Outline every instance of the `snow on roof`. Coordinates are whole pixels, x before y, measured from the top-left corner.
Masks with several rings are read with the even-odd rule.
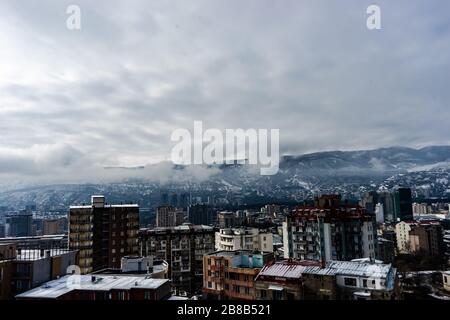
[[[137,276],[95,275],[95,281],[92,281],[94,276],[90,275],[72,276],[74,275],[67,275],[56,280],[45,283],[41,286],[18,295],[15,297],[22,298],[43,298],[52,299],[57,298],[73,290],[90,291],[109,291],[113,289],[120,290],[128,290],[133,288],[156,289],[170,280],[166,279],[160,279],[148,278],[144,276]],[[72,277],[80,277],[78,278],[70,278]]]
[[[327,275],[333,276],[338,275],[343,275],[367,277],[378,278],[387,278],[391,272],[392,268],[390,264],[384,264],[377,262],[371,262],[365,259],[361,259],[354,261],[329,261],[324,268],[321,267],[316,263],[309,261],[292,262],[286,261],[277,262],[273,264],[264,266],[258,276],[266,276],[290,278],[300,278],[304,274]]]
[[[132,207],[137,208],[140,206],[137,204],[117,204],[109,205],[105,204],[104,206],[98,208],[119,208]],[[79,205],[71,206],[68,208],[73,209],[92,209],[93,207],[93,205],[89,204],[91,205]]]

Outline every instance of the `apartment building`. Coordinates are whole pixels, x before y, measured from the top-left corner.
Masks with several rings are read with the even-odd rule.
[[[264,266],[256,278],[255,286],[256,292],[256,299],[261,300],[336,300],[388,300],[398,298],[397,271],[391,265],[368,259],[357,259],[352,261],[329,261],[323,266],[313,261],[298,261],[290,260],[280,261]]]
[[[254,300],[255,295],[254,280],[261,269],[265,264],[274,260],[274,256],[272,252],[256,252],[249,250],[236,250],[234,251],[219,251],[208,254],[203,257],[203,292],[206,299],[225,300]]]
[[[184,220],[184,216],[183,211],[174,207],[170,205],[162,205],[157,208],[156,213],[156,227],[172,227],[177,226],[183,224]]]
[[[439,221],[402,221],[396,225],[397,246],[400,253],[420,253],[432,256],[438,256],[443,255],[445,250],[443,238],[443,233],[442,226]]]
[[[266,251],[273,252],[273,236],[271,232],[265,230],[261,230],[257,228],[229,228],[227,229],[220,229],[215,235],[215,244],[216,250],[226,250],[230,251],[241,250]]]
[[[334,260],[349,260],[366,257],[376,259],[376,245],[377,241],[375,216],[366,213],[362,207],[346,205],[341,205],[339,195],[317,197],[314,207],[305,206],[296,208],[288,215],[283,223],[283,235],[284,257],[303,260],[329,261]]]
[[[141,256],[151,256],[155,259],[163,260],[167,261],[169,268],[169,277],[174,291],[182,293],[184,292],[191,294],[200,293],[203,281],[203,256],[214,251],[214,241],[215,231],[213,227],[201,225],[184,224],[180,226],[164,228],[141,229],[140,234]]]
[[[27,249],[29,250],[17,249],[16,244],[0,244],[0,300],[7,300],[12,299],[15,295],[36,287],[47,281],[66,275],[69,266],[77,265],[78,261],[77,251],[59,250]]]
[[[126,204],[110,205],[106,204],[104,196],[91,196],[91,205],[73,206],[70,207],[69,216],[69,248],[72,250],[79,250],[80,266],[82,274],[86,274],[98,270],[106,268],[116,268],[120,267],[121,258],[128,255],[137,255],[139,252],[138,240],[139,222],[139,206],[136,204]]]

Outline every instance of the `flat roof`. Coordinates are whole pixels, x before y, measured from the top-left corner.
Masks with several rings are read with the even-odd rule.
[[[119,207],[117,208],[123,207],[121,208],[128,207],[132,207],[137,208],[140,206],[137,204],[114,204],[110,205],[106,204],[105,205],[97,207],[98,208],[114,208]],[[73,209],[90,209],[94,207],[91,203],[90,205],[79,205],[71,206],[68,208]]]
[[[25,249],[17,250],[16,258],[13,260],[22,261],[31,261],[43,259],[49,256],[46,256],[48,253],[50,257],[53,257],[70,253],[75,253],[76,251],[75,250],[63,249],[53,248],[55,249]]]
[[[210,253],[209,253],[204,256],[236,256],[245,254],[246,255],[260,255],[264,256],[265,255],[269,255],[273,253],[271,252],[254,251],[250,250],[236,250],[232,251],[224,250],[220,250],[222,251],[217,251]]]
[[[87,291],[103,291],[107,292],[111,290],[129,290],[133,288],[146,289],[156,289],[170,281],[167,279],[157,279],[140,276],[94,275],[68,275],[46,283],[36,288],[20,294],[15,297],[20,298],[55,299],[74,290]],[[96,281],[91,281],[94,276]]]
[[[328,261],[323,269],[316,261],[282,261],[267,265],[263,268],[258,276],[267,276],[293,278],[300,278],[304,274],[327,275],[333,276],[338,275],[343,275],[367,277],[378,278],[387,278],[392,268],[391,264],[384,264],[377,262],[370,262],[365,259],[359,259],[361,260],[349,261]]]

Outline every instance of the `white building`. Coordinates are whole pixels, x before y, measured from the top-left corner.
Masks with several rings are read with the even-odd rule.
[[[377,203],[375,207],[376,222],[379,223],[384,223],[384,211],[383,204],[381,203]]]
[[[262,231],[257,228],[228,228],[226,229],[220,229],[220,231],[215,233],[215,244],[216,250],[225,250],[229,251],[240,250],[267,251],[273,251],[273,236],[271,232]]]

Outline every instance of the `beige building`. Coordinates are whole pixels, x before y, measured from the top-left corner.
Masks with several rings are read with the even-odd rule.
[[[56,219],[49,219],[43,220],[43,235],[54,235],[63,234],[64,232],[64,227],[66,222],[66,218],[60,218]]]
[[[443,253],[442,225],[436,221],[408,222],[404,221],[396,224],[396,230],[397,248],[399,252],[404,254],[421,252],[433,256],[437,256]]]

